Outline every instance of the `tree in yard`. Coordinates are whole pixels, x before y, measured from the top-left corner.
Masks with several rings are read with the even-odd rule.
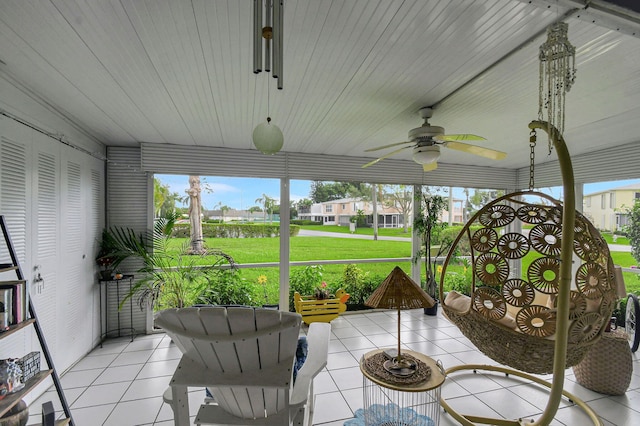
[[[340,199],[349,197],[358,198],[366,189],[366,185],[361,183],[353,182],[334,182],[312,181],[310,196],[314,203],[318,203]]]
[[[247,209],[249,213],[261,212],[264,210],[261,207],[257,206],[253,206]]]
[[[263,222],[266,223],[266,214],[269,213],[270,221],[270,225],[272,222],[272,215],[273,209],[275,205],[275,199],[270,197],[267,195],[263,193],[261,197],[255,200],[255,202],[263,205],[263,211],[264,213],[263,218]]]
[[[180,198],[177,193],[172,193],[168,185],[162,183],[161,180],[156,177],[154,179],[154,217],[163,217],[176,211],[176,203]]]
[[[383,204],[388,208],[396,208],[403,218],[403,232],[408,234],[409,217],[411,213],[413,204],[413,190],[411,186],[403,185],[386,185],[384,188],[384,193]]]
[[[296,208],[299,214],[300,213],[310,213],[310,209],[313,203],[313,201],[309,199],[305,198],[301,199],[296,202]]]
[[[631,247],[631,253],[635,260],[640,263],[640,199],[636,199],[633,206],[627,209],[629,223],[623,228],[629,240]]]
[[[229,206],[225,205],[222,204],[222,202],[218,202],[214,209],[216,209],[220,210],[221,214],[222,221],[224,224],[224,221],[225,213],[232,209]]]
[[[474,215],[478,211],[484,206],[493,200],[506,194],[504,190],[485,190],[475,189],[473,193],[469,198],[468,193],[468,189],[465,188],[467,196],[467,207],[466,205],[468,215],[467,219]]]
[[[189,176],[189,189],[186,191],[189,197],[189,209],[190,231],[190,245],[189,254],[195,254],[199,255],[204,253],[205,251],[203,244],[202,221],[201,213],[202,209],[201,195],[200,176]]]

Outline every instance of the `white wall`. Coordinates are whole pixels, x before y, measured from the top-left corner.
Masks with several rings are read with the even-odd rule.
[[[104,225],[105,175],[104,161],[99,158],[105,150],[102,145],[39,102],[37,98],[0,75],[0,110],[15,118],[0,115],[0,214],[5,216],[23,272],[31,289],[31,296],[58,374],[71,366],[95,347],[100,338],[99,297],[94,258],[97,246],[97,238]],[[40,349],[33,327],[29,327],[0,341],[0,358],[20,357],[31,351]],[[62,142],[13,119],[19,118],[43,131],[65,136]],[[15,279],[15,273],[2,273],[0,280]],[[0,262],[5,262],[6,251],[3,242],[0,251]],[[49,384],[48,380],[41,386],[42,390]],[[43,280],[35,280],[39,275]]]

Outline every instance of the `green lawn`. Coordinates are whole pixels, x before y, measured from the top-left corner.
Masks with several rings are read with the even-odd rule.
[[[407,258],[411,256],[411,242],[364,239],[354,239],[334,237],[305,237],[297,236],[290,239],[290,261],[335,260],[385,258]],[[279,238],[212,238],[206,239],[205,244],[208,249],[219,249],[230,255],[240,264],[274,262],[279,262]],[[250,282],[257,283],[257,277],[264,274],[267,278],[267,291],[269,301],[274,302],[278,297],[279,267],[261,268],[242,269],[241,273],[243,278]],[[371,276],[385,278],[396,264],[409,274],[411,267],[411,262],[404,261],[400,262],[362,263],[357,265]],[[323,280],[334,286],[341,282],[345,265],[323,265]],[[638,264],[629,252],[611,252],[614,263],[626,267]],[[625,284],[629,292],[640,292],[640,275],[624,272]],[[304,229],[320,229],[324,231],[348,231],[347,227],[327,226],[305,226]],[[402,236],[402,230],[394,229],[381,229],[380,235]],[[172,244],[178,251],[187,239],[173,239]],[[448,271],[460,272],[463,267],[450,265]],[[360,228],[358,232],[367,232],[372,235],[371,228]],[[531,260],[527,256],[524,260],[524,271]],[[303,267],[291,267],[292,274]],[[206,257],[202,263],[207,263]]]
[[[317,231],[341,233],[351,233],[348,226],[326,225],[303,225],[301,229]],[[409,226],[408,232],[404,233],[403,228],[378,228],[378,236],[385,236],[402,237],[410,239],[411,237],[412,228]],[[354,234],[361,235],[368,235],[373,236],[373,228],[362,227],[360,228],[356,228]]]
[[[328,260],[359,259],[406,257],[411,257],[411,241],[368,240],[333,237],[302,237],[298,236],[290,238],[290,261]],[[210,238],[205,240],[205,244],[208,249],[219,249],[232,256],[237,263],[254,263],[279,262],[279,238]],[[170,243],[177,249],[185,243],[186,239],[176,239]]]

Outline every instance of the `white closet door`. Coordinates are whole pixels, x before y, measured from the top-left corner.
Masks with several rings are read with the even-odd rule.
[[[60,264],[62,269],[59,274],[59,286],[56,294],[59,311],[64,313],[64,321],[57,321],[57,331],[60,347],[66,350],[59,354],[56,363],[60,363],[64,369],[88,351],[96,340],[96,332],[99,327],[99,317],[95,309],[97,305],[98,286],[95,276],[95,249],[98,235],[102,228],[99,217],[98,209],[103,205],[101,201],[103,176],[100,172],[101,163],[76,150],[64,147],[61,165],[61,174],[62,204],[60,209],[61,215],[61,227],[63,234]]]
[[[25,266],[30,264],[31,252],[28,242],[31,232],[29,225],[29,218],[31,190],[30,176],[27,172],[29,166],[30,146],[27,140],[30,135],[24,126],[19,125],[11,120],[5,118],[0,120],[0,214],[4,214],[16,254],[25,274],[25,278],[29,278],[26,273]],[[0,348],[0,358],[14,357],[18,354],[24,354],[31,350],[29,343],[30,330],[23,333],[15,333],[2,341]],[[7,263],[12,262],[3,246],[0,250],[0,263]],[[4,273],[2,279],[15,279],[15,275],[11,273]]]
[[[32,132],[32,205],[30,222],[32,234],[31,242],[32,268],[24,271],[26,276],[30,281],[30,292],[40,325],[43,331],[49,349],[55,361],[59,352],[58,336],[56,324],[65,316],[59,311],[56,301],[56,295],[60,280],[61,261],[60,228],[59,230],[60,214],[59,210],[60,202],[60,150],[59,145],[46,136],[36,132]],[[38,347],[37,339],[34,334],[32,341],[34,347]]]

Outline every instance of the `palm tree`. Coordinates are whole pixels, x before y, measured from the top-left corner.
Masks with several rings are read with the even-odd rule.
[[[263,193],[261,197],[255,200],[255,202],[263,205],[263,222],[266,223],[266,216],[267,212],[269,212],[270,218],[270,225],[272,222],[272,213],[271,215],[274,205],[275,207],[275,200],[267,195]]]

